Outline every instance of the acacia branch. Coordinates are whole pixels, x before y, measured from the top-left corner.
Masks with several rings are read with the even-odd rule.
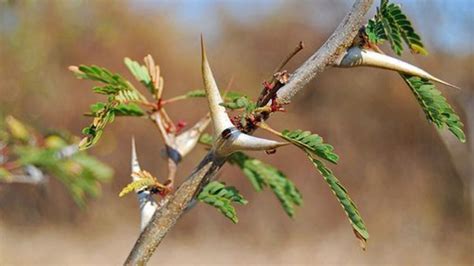
[[[190,175],[169,199],[166,204],[156,211],[147,227],[143,230],[134,246],[124,265],[144,265],[150,258],[162,240],[175,224],[201,188],[205,184],[214,177],[225,162],[226,157],[217,157],[212,149]],[[358,31],[363,24],[363,19],[372,4],[373,0],[357,0],[354,4],[349,12],[334,32],[319,50],[314,53],[303,65],[299,67],[291,77],[288,83],[279,90],[277,94],[278,98],[284,102],[289,102],[292,97],[320,73],[330,66],[345,52],[352,42]]]

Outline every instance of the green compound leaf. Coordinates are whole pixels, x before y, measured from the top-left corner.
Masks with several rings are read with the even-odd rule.
[[[248,156],[241,152],[236,152],[230,156],[228,162],[239,167],[247,177],[257,192],[258,191],[262,191],[265,186],[268,186],[273,192],[280,202],[286,213],[291,217],[294,215],[296,207],[302,205],[302,196],[292,181],[287,178],[286,175],[277,169],[257,159]]]
[[[334,148],[331,145],[323,143],[323,138],[319,136],[308,131],[296,130],[293,131],[285,130],[280,134],[282,134],[282,138],[288,141],[307,152],[315,155],[328,161],[336,164],[339,160],[339,156],[333,152]]]
[[[410,21],[401,9],[400,5],[390,3],[386,0],[382,0],[376,14],[375,18],[370,20],[369,21],[365,28],[366,33],[369,37],[369,41],[375,44],[379,44],[388,39],[392,49],[398,56],[404,51],[403,42],[407,45],[412,52],[418,54],[427,55],[428,53],[424,47],[420,36],[415,31]]]
[[[149,92],[153,95],[155,94],[155,89],[152,83],[151,77],[150,77],[147,69],[144,65],[140,65],[138,62],[134,61],[127,57],[125,59],[124,57],[124,62],[127,67],[136,79],[147,88]]]
[[[460,120],[460,118],[442,95],[440,91],[436,89],[435,85],[429,81],[418,77],[406,75],[402,75],[403,78],[412,91],[420,105],[425,113],[428,120],[436,125],[437,128],[442,129],[446,127],[462,142],[467,141],[463,130],[463,124]]]
[[[78,78],[98,81],[106,85],[93,87],[94,92],[100,94],[107,95],[107,102],[101,102],[91,105],[91,111],[90,115],[94,117],[92,123],[88,126],[84,128],[82,132],[86,135],[79,144],[81,150],[89,148],[96,144],[102,135],[106,126],[114,121],[115,116],[142,116],[146,113],[135,103],[142,103],[146,102],[146,98],[137,90],[131,84],[131,83],[118,74],[113,74],[107,69],[95,66],[88,66],[82,65],[77,68],[73,67],[70,68]],[[137,63],[130,60],[125,60],[127,65],[131,70],[134,76],[142,78],[147,81],[144,75],[141,71],[144,70]]]
[[[127,83],[125,79],[118,74],[113,74],[107,69],[96,66],[88,66],[82,65],[78,67],[78,71],[73,71],[78,78],[101,82],[105,84],[107,88],[104,88],[104,92],[98,92],[104,94],[112,94],[116,93],[121,90],[127,89],[129,85]],[[98,86],[93,90],[100,90]]]
[[[212,181],[204,187],[202,191],[199,194],[197,198],[200,201],[210,205],[216,208],[234,223],[238,223],[238,218],[234,207],[231,203],[236,203],[244,205],[248,203],[239,192],[235,187],[229,187],[224,185],[226,184],[216,181]]]
[[[325,180],[343,208],[354,230],[356,237],[360,239],[362,247],[365,249],[365,244],[369,236],[368,232],[360,214],[356,206],[349,196],[347,190],[343,187],[338,179],[334,175],[330,169],[325,166],[323,162],[312,157],[308,153],[308,157],[310,160],[318,170]]]

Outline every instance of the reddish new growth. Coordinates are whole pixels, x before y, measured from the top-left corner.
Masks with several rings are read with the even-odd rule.
[[[178,134],[179,134],[184,127],[186,127],[187,124],[188,123],[183,120],[179,120],[175,126],[175,133]]]
[[[163,197],[164,197],[171,192],[171,188],[167,184],[169,180],[162,185],[160,184],[154,185],[149,188],[150,193],[153,194],[158,194]]]

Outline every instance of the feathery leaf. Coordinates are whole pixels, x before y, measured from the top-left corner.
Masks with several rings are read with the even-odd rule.
[[[314,158],[308,153],[308,157],[310,160],[318,170],[325,180],[343,208],[356,234],[356,237],[360,239],[362,247],[365,249],[365,244],[369,236],[368,232],[360,214],[356,206],[349,196],[346,189],[342,186],[339,180],[334,175],[330,169],[325,166],[323,162]]]
[[[295,131],[284,130],[281,134],[284,139],[290,142],[303,150],[336,164],[339,160],[339,156],[333,152],[334,148],[331,145],[323,143],[323,138],[316,134],[312,134],[310,131],[294,130]]]
[[[442,95],[440,91],[436,89],[435,85],[429,81],[415,76],[402,75],[403,78],[412,91],[426,115],[427,119],[436,125],[437,128],[442,129],[446,127],[462,142],[467,141],[463,130],[463,124],[460,120],[460,118]]]
[[[107,69],[95,66],[88,66],[82,65],[77,68],[72,66],[70,68],[78,78],[98,81],[105,84],[104,86],[97,86],[93,88],[94,92],[108,96],[106,103],[101,102],[91,105],[91,111],[90,115],[94,116],[93,122],[88,126],[84,128],[82,132],[86,135],[81,141],[79,145],[80,149],[86,149],[91,147],[98,142],[107,124],[112,123],[116,115],[119,116],[142,116],[145,112],[135,103],[146,103],[145,97],[131,85],[131,83],[118,74],[113,74]],[[146,78],[142,72],[142,67],[137,66],[130,60],[125,60],[127,65],[135,76],[138,76],[146,81]],[[146,74],[149,82],[148,72]]]
[[[302,205],[302,196],[292,181],[287,178],[286,175],[277,169],[257,159],[248,156],[244,153],[240,152],[236,152],[229,157],[229,163],[236,165],[240,168],[247,177],[257,192],[258,191],[262,191],[265,186],[268,186],[273,192],[280,202],[286,213],[291,217],[294,215],[296,206]]]
[[[125,59],[124,57],[124,62],[127,67],[129,70],[138,81],[145,86],[153,96],[155,92],[155,88],[150,77],[147,69],[145,65],[141,65],[137,62],[130,59],[130,58],[126,57]]]
[[[235,187],[229,187],[224,185],[226,184],[216,181],[212,181],[204,187],[202,191],[198,195],[197,199],[202,202],[210,205],[216,208],[234,223],[238,223],[238,218],[234,207],[231,203],[236,203],[244,205],[248,203],[239,192]]]
[[[369,21],[365,28],[366,33],[369,38],[369,41],[375,44],[379,44],[386,40],[388,40],[393,51],[400,56],[404,49],[403,41],[413,53],[427,55],[428,53],[424,47],[420,37],[414,29],[411,22],[401,9],[400,5],[390,3],[386,0],[382,0],[374,18],[369,20]]]

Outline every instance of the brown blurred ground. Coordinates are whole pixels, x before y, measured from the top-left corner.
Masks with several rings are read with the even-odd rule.
[[[251,203],[238,209],[240,223],[234,226],[210,207],[200,205],[184,216],[153,257],[151,265],[196,264],[395,264],[399,265],[468,264],[473,263],[472,194],[472,153],[454,159],[434,128],[426,120],[414,97],[397,74],[360,68],[348,70],[329,69],[302,92],[288,108],[289,113],[275,115],[270,122],[275,129],[302,128],[318,133],[334,146],[342,161],[334,169],[357,203],[371,234],[367,252],[361,251],[339,206],[324,182],[300,153],[289,147],[271,156],[255,155],[277,165],[299,186],[305,201],[293,220],[287,217],[270,191],[257,194],[238,170],[227,165],[220,178],[238,187]],[[96,64],[125,74],[122,58],[126,56],[139,59],[149,53],[155,57],[165,77],[165,96],[172,96],[201,87],[198,41],[201,32],[208,38],[209,56],[219,83],[222,87],[234,76],[233,88],[257,97],[261,83],[288,52],[302,39],[307,47],[287,68],[291,71],[321,45],[345,13],[347,3],[330,1],[302,2],[296,5],[285,4],[256,20],[240,21],[217,3],[211,9],[212,18],[219,20],[220,30],[204,32],[211,27],[178,23],[173,7],[137,7],[127,2],[96,1],[92,2],[44,2],[40,4],[20,1],[7,4],[0,1],[0,17],[3,26],[0,35],[0,112],[12,114],[42,129],[63,128],[78,134],[90,119],[80,115],[99,97],[90,92],[91,83],[77,80],[66,70],[70,64]],[[123,262],[138,235],[137,203],[133,197],[118,199],[117,193],[129,180],[129,142],[132,134],[136,136],[141,166],[158,175],[163,175],[166,166],[160,155],[161,142],[153,125],[141,119],[119,119],[107,131],[99,145],[91,151],[116,169],[114,181],[103,186],[103,197],[90,202],[88,209],[79,210],[56,181],[40,188],[16,185],[0,185],[0,265],[116,265]],[[432,35],[425,35],[431,55],[425,58],[406,55],[406,59],[463,88],[461,92],[440,87],[469,127],[474,121],[468,121],[467,110],[473,107],[473,50],[460,56],[430,47]],[[198,100],[172,109],[173,117],[193,122],[205,114],[207,106]],[[184,161],[178,176],[185,177],[205,152],[198,148]],[[461,173],[452,160],[458,160],[469,171]],[[316,12],[322,12],[322,18],[314,18]]]

